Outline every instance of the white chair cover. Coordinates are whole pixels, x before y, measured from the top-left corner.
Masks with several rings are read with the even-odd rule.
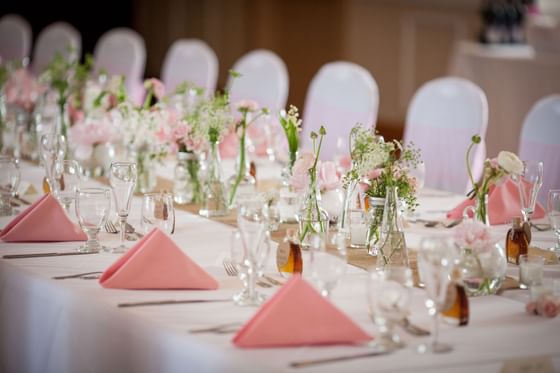
[[[8,61],[17,60],[19,61],[28,60],[30,54],[32,38],[31,28],[28,22],[23,18],[18,15],[12,14],[8,14],[0,18],[0,57],[4,62]]]
[[[203,41],[196,39],[181,39],[174,42],[168,51],[164,61],[161,76],[162,80],[165,85],[168,92],[172,92],[181,83],[185,81],[205,89],[206,96],[213,94],[216,88],[218,76],[218,60],[213,50]]]
[[[36,75],[41,74],[57,53],[62,53],[70,62],[80,58],[81,52],[81,35],[73,26],[65,22],[55,22],[44,28],[39,34],[35,44],[32,63],[32,72]]]
[[[143,77],[146,60],[146,52],[144,40],[139,34],[132,30],[127,28],[117,28],[109,31],[102,35],[95,47],[94,52],[95,67],[97,71],[104,70],[110,75],[123,75],[126,79],[125,84],[130,98],[136,103],[140,104],[144,96]]]
[[[555,94],[544,98],[538,101],[530,111],[525,119],[522,129],[519,148],[519,155],[522,160],[533,160],[542,161],[544,166],[543,183],[537,199],[545,205],[548,192],[551,189],[560,189],[560,94]]]
[[[305,103],[303,121],[303,130],[300,136],[301,150],[312,150],[312,143],[309,137],[311,131],[317,132],[321,125],[325,126],[327,134],[323,141],[321,152],[321,159],[330,160],[340,151],[348,152],[347,146],[350,130],[358,123],[368,126],[375,127],[378,112],[379,100],[379,95],[377,83],[368,71],[362,67],[353,63],[340,61],[326,64],[319,71],[312,80],[308,89]],[[337,149],[337,142],[344,145],[346,149]],[[343,141],[337,141],[340,137]]]
[[[274,116],[286,106],[289,86],[289,81],[287,69],[282,59],[271,51],[262,49],[252,51],[241,57],[233,66],[233,70],[238,72],[243,76],[233,79],[229,77],[227,85],[230,92],[230,99],[232,103],[245,99],[255,100],[261,107],[267,107]]]
[[[415,94],[410,104],[407,115],[404,136],[405,142],[413,142],[421,149],[421,155],[426,167],[426,173],[425,186],[459,193],[463,193],[472,188],[466,168],[465,155],[473,135],[477,134],[481,136],[482,142],[473,149],[471,161],[472,168],[475,179],[480,176],[486,155],[484,139],[486,133],[488,118],[488,106],[485,94],[478,86],[471,82],[463,79],[452,77],[446,77],[430,81],[421,86]]]

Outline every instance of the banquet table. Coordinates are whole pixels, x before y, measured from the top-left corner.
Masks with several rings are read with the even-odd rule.
[[[507,363],[519,368],[514,361],[519,359],[527,365],[532,358],[540,358],[532,364],[550,363],[553,371],[560,371],[560,317],[552,319],[525,314],[525,304],[529,298],[528,290],[509,290],[500,295],[470,298],[470,318],[468,327],[458,327],[441,323],[440,339],[453,345],[453,351],[446,354],[416,354],[414,347],[425,341],[427,337],[415,337],[398,330],[407,346],[388,355],[296,369],[289,366],[292,361],[357,354],[369,351],[367,346],[346,345],[248,349],[235,347],[232,341],[233,334],[191,334],[188,330],[232,322],[246,322],[258,309],[253,307],[239,307],[228,301],[224,302],[124,308],[117,307],[118,303],[173,299],[229,299],[242,288],[238,278],[228,276],[222,266],[222,259],[229,257],[229,238],[234,227],[176,209],[176,232],[171,236],[181,249],[219,281],[219,289],[214,291],[173,290],[119,290],[102,288],[97,280],[69,279],[56,281],[51,277],[91,271],[103,271],[118,259],[119,254],[103,253],[86,255],[17,259],[0,259],[0,372],[190,372],[355,371],[485,372],[498,372]],[[332,302],[368,333],[375,336],[378,331],[369,318],[366,297],[366,270],[349,265],[346,274],[332,295]],[[462,196],[435,190],[421,190],[418,215],[426,219],[443,219],[445,212],[462,200]],[[73,251],[79,243],[9,243],[1,242],[0,255],[54,251]],[[430,325],[424,289],[414,288],[410,320],[427,329]],[[421,236],[450,234],[451,229],[426,227],[421,224],[409,223],[405,231],[408,248],[417,248]],[[22,179],[32,183],[39,191],[43,173],[37,165],[22,163]],[[533,233],[533,245],[545,248],[553,246],[555,238],[551,231]],[[141,198],[135,196],[129,221],[138,228]],[[100,239],[105,246],[116,246],[119,236],[101,232]],[[276,173],[271,171],[276,166],[260,160],[261,178],[267,178]],[[560,265],[546,265],[545,277],[560,279]],[[275,253],[271,252],[266,272],[279,278],[275,270]],[[495,226],[493,232],[504,238],[508,226]],[[170,163],[160,171],[160,176],[172,176]],[[509,264],[508,275],[517,277],[518,267]],[[280,288],[258,289],[270,296]],[[5,226],[10,218],[0,218],[0,227]],[[296,317],[301,310],[294,308],[289,317]],[[308,256],[304,252],[304,267]],[[40,196],[25,196],[30,199]]]

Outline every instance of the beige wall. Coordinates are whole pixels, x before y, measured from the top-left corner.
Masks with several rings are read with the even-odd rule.
[[[135,27],[145,38],[148,51],[147,76],[158,76],[167,49],[176,38],[194,37],[203,39],[216,51],[220,64],[219,86],[225,85],[228,70],[241,55],[254,48],[268,48],[280,55],[286,62],[290,76],[290,91],[289,102],[303,108],[306,91],[311,78],[323,64],[335,60],[349,60],[362,65],[372,73],[380,88],[379,126],[398,135],[402,129],[408,103],[415,89],[424,81],[447,74],[449,55],[454,41],[463,38],[475,38],[478,31],[478,0],[157,0],[137,0],[135,8]]]

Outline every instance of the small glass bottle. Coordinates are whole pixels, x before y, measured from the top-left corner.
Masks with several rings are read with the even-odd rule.
[[[525,255],[528,253],[529,239],[523,225],[520,217],[514,217],[512,227],[508,232],[506,238],[506,253],[508,262],[514,264],[519,265],[519,255]]]
[[[461,278],[461,271],[459,268],[455,268],[452,276],[452,280],[448,287],[447,298],[446,302],[449,306],[442,311],[443,320],[449,324],[457,326],[467,326],[469,319],[469,303],[467,294]]]
[[[283,277],[289,277],[297,273],[301,274],[303,271],[303,263],[300,243],[297,238],[297,232],[292,229],[288,229],[286,233],[286,238],[284,239],[284,243],[279,245],[277,251],[277,258],[276,256],[277,266],[279,271]]]

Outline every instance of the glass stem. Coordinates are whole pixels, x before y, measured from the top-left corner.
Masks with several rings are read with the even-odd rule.
[[[439,326],[439,312],[436,308],[434,311],[434,315],[432,316],[433,320],[433,324],[432,343],[432,347],[433,347],[437,346],[438,342]]]
[[[98,251],[99,247],[99,243],[97,238],[98,230],[86,230],[87,240],[85,246],[87,252],[93,252]]]
[[[255,290],[256,284],[256,272],[254,268],[249,268],[247,273],[248,285],[248,296],[250,300],[254,300],[256,296],[256,288]]]
[[[119,215],[120,229],[120,244],[123,245],[124,245],[126,230],[126,221],[127,217],[126,215],[122,216]]]

